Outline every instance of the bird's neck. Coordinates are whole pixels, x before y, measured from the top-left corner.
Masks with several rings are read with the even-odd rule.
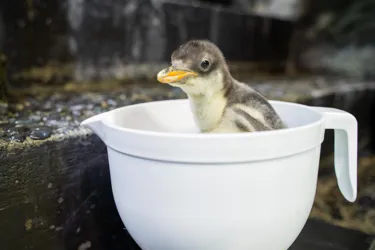
[[[208,91],[203,95],[188,95],[190,101],[191,109],[193,113],[195,121],[198,126],[202,132],[209,131],[213,129],[221,122],[224,110],[227,104],[227,99],[224,95],[223,90],[212,91],[212,92]]]

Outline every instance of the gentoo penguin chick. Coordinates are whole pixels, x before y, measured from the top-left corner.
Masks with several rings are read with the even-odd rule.
[[[284,124],[274,109],[264,97],[249,86],[234,79],[230,73],[224,57],[219,48],[214,44],[205,40],[192,40],[180,46],[172,54],[170,67],[162,70],[158,73],[157,78],[159,82],[168,84],[182,89],[188,96],[195,122],[202,132],[221,133],[249,132],[271,130],[285,128]]]

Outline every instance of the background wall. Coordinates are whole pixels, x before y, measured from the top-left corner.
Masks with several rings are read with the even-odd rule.
[[[2,47],[4,53],[8,56],[10,72],[18,72],[33,67],[42,67],[53,62],[61,64],[72,63],[74,79],[80,80],[101,79],[111,77],[123,78],[134,68],[130,65],[151,64],[169,61],[170,53],[183,42],[194,38],[211,40],[221,47],[228,60],[255,61],[285,61],[293,24],[287,20],[280,20],[269,17],[253,16],[248,13],[262,10],[256,2],[241,0],[192,1],[140,0],[110,0],[106,1],[94,0],[63,0],[59,1],[41,0],[2,0],[0,7],[3,29],[0,24]]]

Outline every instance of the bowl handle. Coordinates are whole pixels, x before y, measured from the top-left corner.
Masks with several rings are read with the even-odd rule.
[[[334,163],[336,176],[339,188],[344,197],[350,202],[354,202],[357,196],[357,147],[358,142],[357,139],[358,127],[356,118],[351,114],[342,110],[332,108],[318,107],[311,107],[315,110],[321,113],[324,117],[325,129],[334,129]]]

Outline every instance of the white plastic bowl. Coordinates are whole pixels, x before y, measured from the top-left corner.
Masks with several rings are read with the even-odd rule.
[[[145,250],[285,250],[292,244],[301,231],[307,220],[312,207],[316,190],[321,142],[324,138],[325,129],[335,129],[335,167],[339,188],[346,199],[352,202],[357,198],[357,121],[351,114],[337,109],[304,106],[299,104],[276,101],[271,101],[272,105],[288,125],[289,129],[251,133],[215,134],[200,134],[194,123],[188,100],[168,100],[132,105],[106,112],[85,120],[82,124],[95,132],[107,144],[113,194],[118,211],[127,230],[140,247]]]

